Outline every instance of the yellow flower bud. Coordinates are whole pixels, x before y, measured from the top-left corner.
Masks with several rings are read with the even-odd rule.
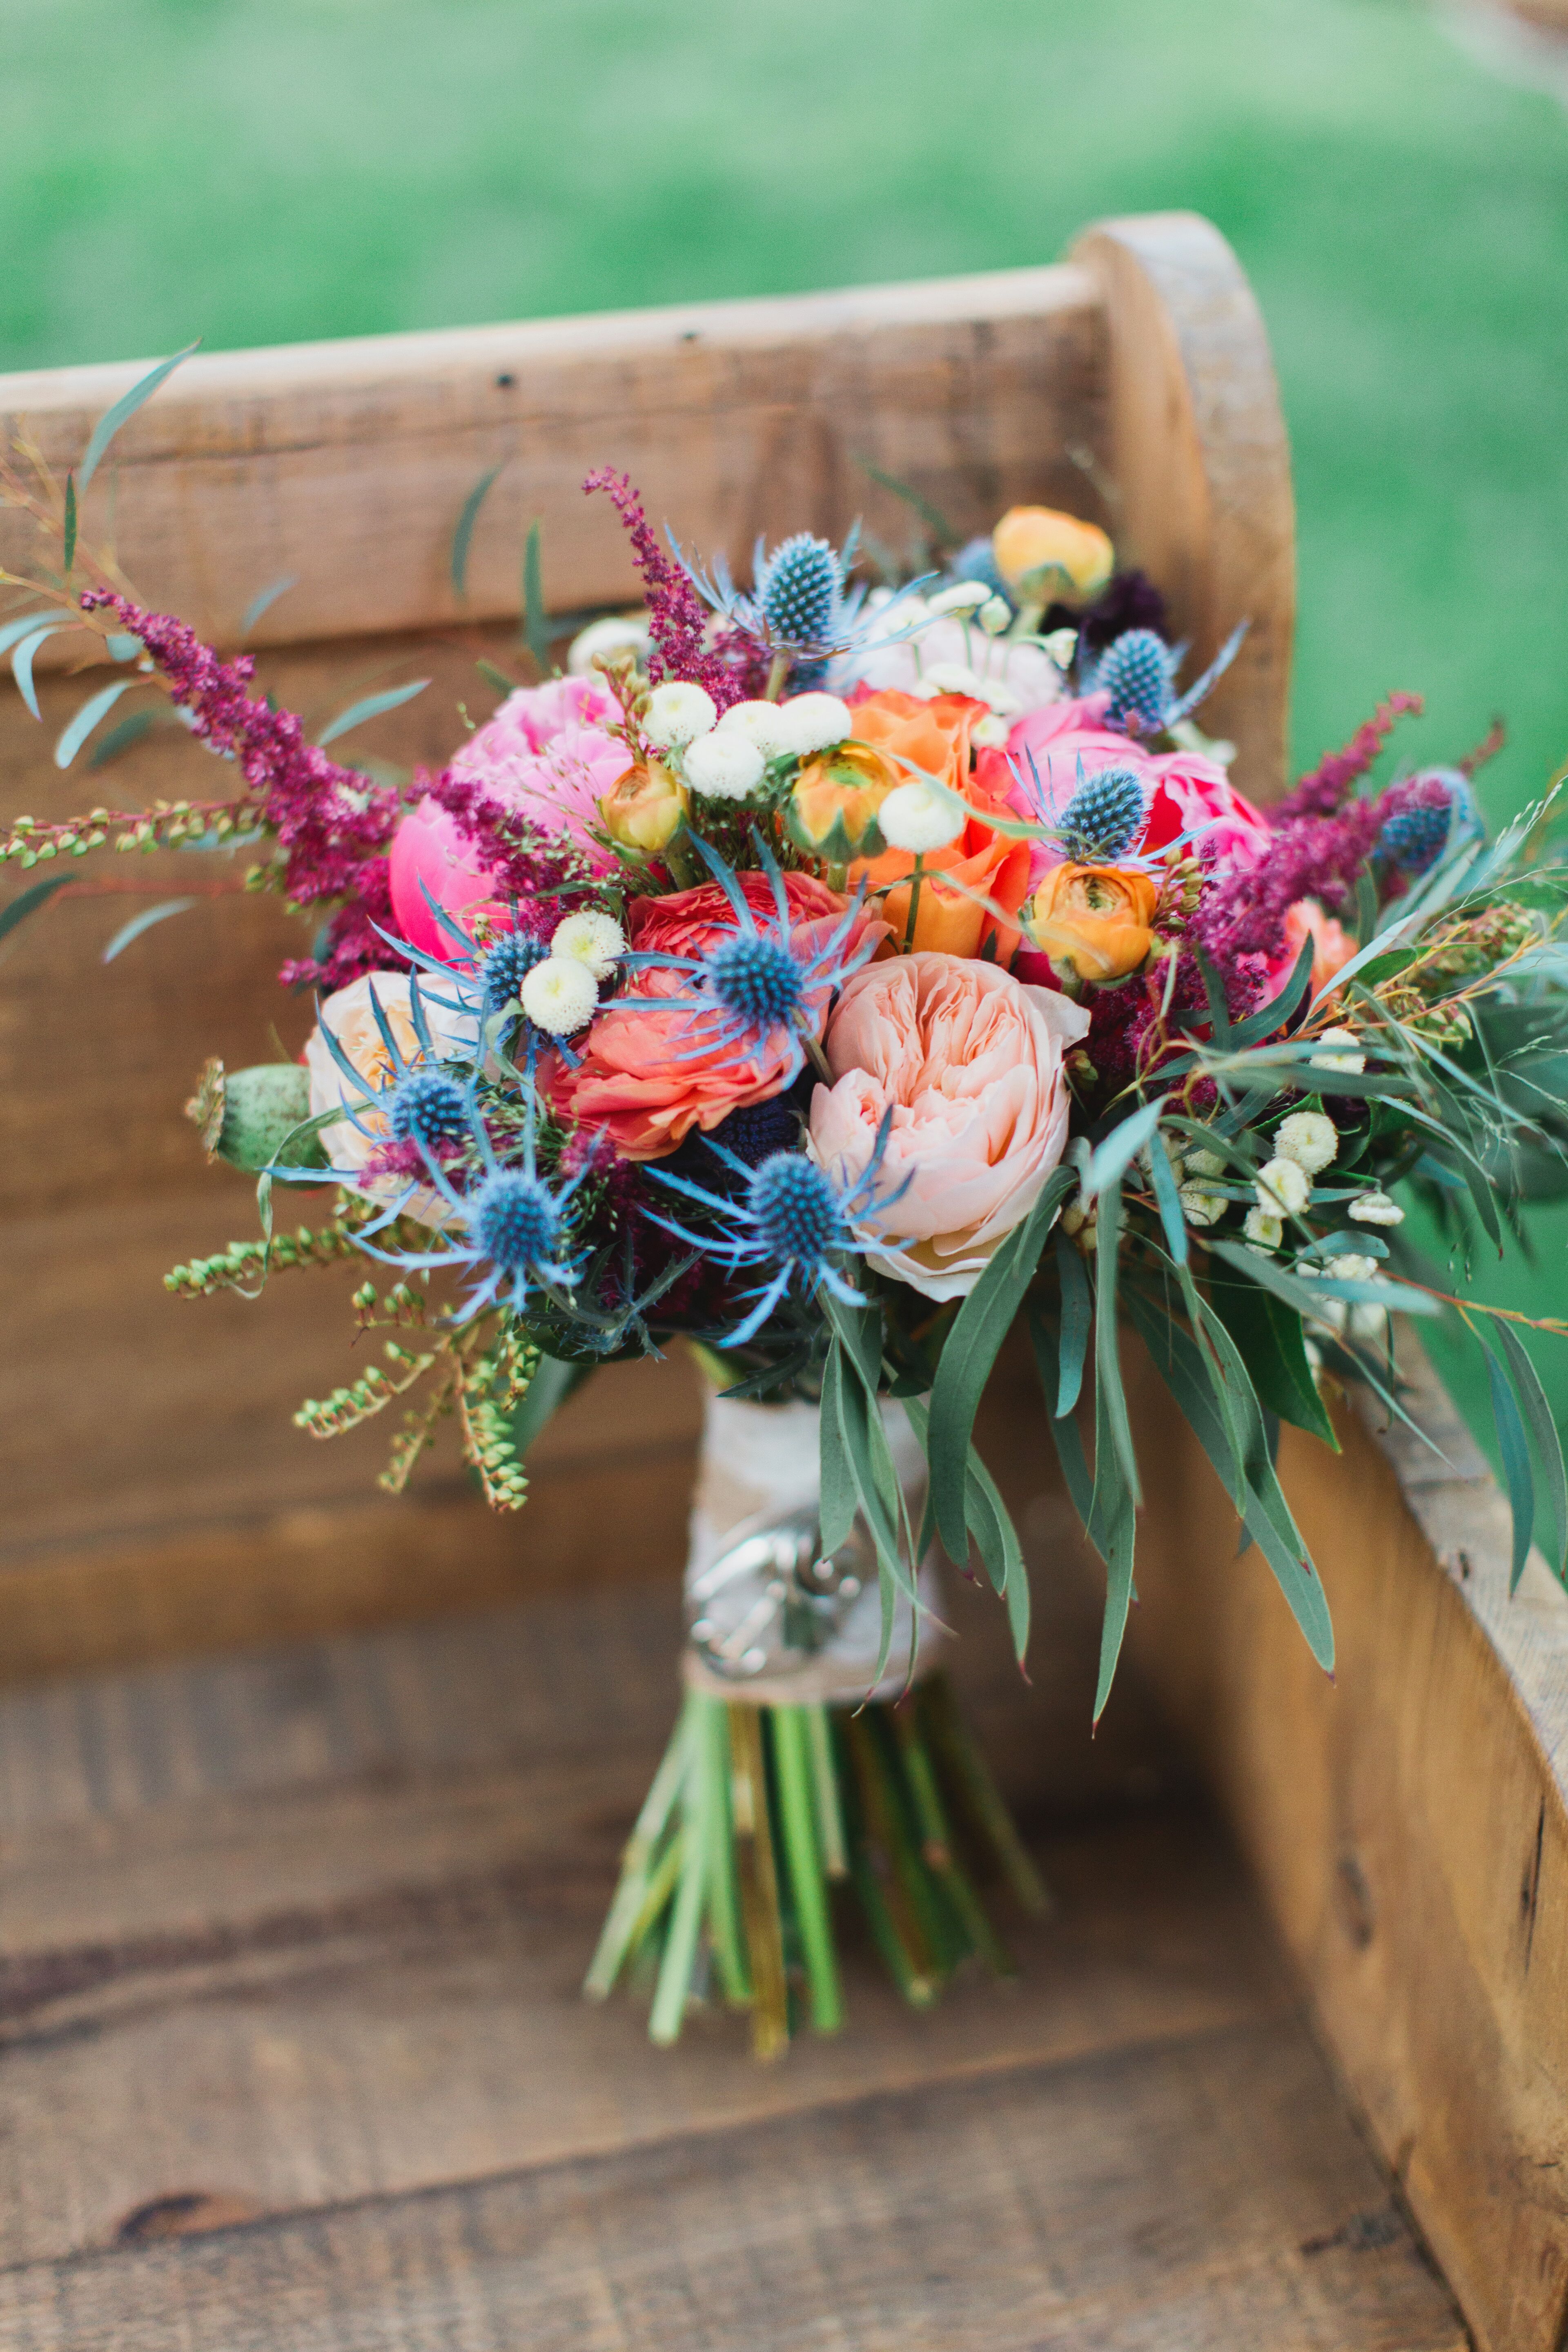
[[[667,847],[685,821],[689,805],[688,789],[664,762],[651,759],[632,763],[598,803],[601,817],[609,837],[623,846],[652,855]]]
[[[877,819],[882,803],[903,780],[893,761],[874,746],[851,740],[841,744],[801,768],[784,811],[785,829],[796,845],[831,865],[846,866],[856,858],[879,856],[886,847]]]
[[[993,531],[993,551],[999,570],[1011,587],[1042,601],[1089,599],[1097,594],[1110,578],[1114,562],[1112,544],[1104,530],[1063,512],[1041,507],[1015,507],[1001,518]]]

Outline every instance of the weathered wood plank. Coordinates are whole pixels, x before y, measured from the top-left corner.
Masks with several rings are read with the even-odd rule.
[[[542,522],[546,591],[552,611],[615,604],[636,592],[623,534],[606,501],[584,502],[584,476],[606,462],[630,470],[658,528],[667,518],[691,546],[742,562],[757,531],[844,530],[858,512],[895,545],[908,538],[908,512],[866,474],[866,460],[916,486],[963,530],[985,529],[1005,505],[1030,497],[1082,507],[1093,498],[1066,452],[1098,444],[1101,325],[1093,281],[1080,269],[1056,267],[899,286],[201,356],[187,362],[122,430],[83,514],[84,539],[97,530],[110,467],[118,478],[117,552],[145,598],[226,643],[254,595],[281,577],[299,580],[258,624],[259,642],[315,641],[518,612],[521,542],[534,519]],[[45,457],[60,471],[79,458],[96,418],[145,371],[137,363],[0,377],[0,425],[24,417]],[[453,527],[475,482],[501,465],[471,547],[467,602],[455,598],[448,565]],[[24,570],[29,533],[0,517],[0,564]]]
[[[1100,223],[1073,247],[1072,258],[1093,273],[1104,300],[1109,342],[1107,465],[1116,498],[1110,522],[1121,555],[1141,564],[1169,597],[1178,636],[1193,640],[1186,677],[1194,677],[1240,621],[1250,625],[1233,667],[1197,715],[1206,732],[1232,737],[1238,747],[1235,778],[1248,794],[1266,803],[1284,792],[1295,598],[1294,512],[1289,448],[1268,339],[1255,297],[1231,247],[1210,223],[1194,214],[1170,213]]]
[[[840,2042],[801,2042],[780,2069],[751,2064],[731,2021],[698,2021],[676,2055],[651,2051],[635,2002],[585,2009],[576,1989],[625,1832],[668,1723],[676,1627],[670,1601],[634,1592],[216,1664],[59,1685],[0,1701],[0,2131],[29,2157],[0,2225],[0,2336],[19,2346],[190,2347],[564,2345],[664,2343],[679,2299],[682,2340],[736,2351],[782,2344],[1181,2346],[1250,2340],[1314,2352],[1445,2351],[1461,2339],[1313,2054],[1233,1860],[1199,1817],[1171,1802],[1125,1809],[1170,1769],[1169,1748],[1133,1690],[1100,1741],[1084,1736],[1095,1653],[1092,1612],[1049,1622],[1051,1670],[1030,1694],[1008,1665],[994,1610],[969,1595],[959,1661],[973,1707],[1042,1844],[1061,1906],[1054,1921],[1014,1934],[1026,1973],[1017,1988],[965,1983],[932,2015],[911,2017],[860,1954],[849,1961],[852,2030]]]
[[[1537,1562],[1510,1602],[1508,1511],[1429,1370],[1414,1359],[1407,1404],[1432,1432],[1453,1469],[1404,1438],[1381,1444],[1354,1414],[1340,1418],[1343,1458],[1287,1430],[1280,1472],[1333,1609],[1338,1653],[1336,1682],[1320,1675],[1256,1553],[1237,1563],[1232,1519],[1188,1433],[1150,1395],[1144,1427],[1160,1431],[1160,1509],[1149,1512],[1141,1559],[1134,1652],[1220,1790],[1349,2084],[1487,2352],[1557,2352],[1568,2309],[1568,1822],[1563,1774],[1568,1707],[1568,1598]]]

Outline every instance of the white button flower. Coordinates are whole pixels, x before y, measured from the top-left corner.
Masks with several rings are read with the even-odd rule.
[[[993,594],[978,612],[979,624],[988,635],[1000,636],[1011,626],[1013,615],[1011,607],[1005,598]]]
[[[1379,1268],[1376,1259],[1359,1254],[1346,1254],[1327,1260],[1324,1271],[1330,1278],[1344,1281],[1370,1281],[1376,1277]]]
[[[1186,1152],[1185,1166],[1189,1175],[1208,1178],[1224,1177],[1229,1164],[1223,1155],[1205,1149],[1198,1149]]]
[[[1277,1218],[1282,1214],[1299,1214],[1306,1206],[1311,1192],[1310,1181],[1304,1169],[1293,1160],[1276,1158],[1269,1160],[1258,1173],[1255,1187],[1260,1209],[1268,1217]]]
[[[1281,1122],[1275,1138],[1275,1150],[1279,1157],[1294,1162],[1310,1176],[1321,1171],[1336,1158],[1338,1148],[1338,1133],[1333,1122],[1321,1113],[1304,1111],[1289,1115]]]
[[[672,680],[653,689],[641,723],[647,739],[660,749],[682,748],[714,728],[718,714],[712,698],[700,685]]]
[[[895,788],[879,805],[877,821],[888,845],[896,849],[918,855],[945,846],[959,837],[967,821],[967,811],[956,809],[947,797],[917,780]]]
[[[1255,1207],[1247,1212],[1244,1223],[1244,1232],[1247,1241],[1267,1253],[1279,1249],[1282,1237],[1283,1228],[1280,1217],[1268,1213],[1262,1207]]]
[[[1394,1226],[1404,1222],[1405,1210],[1381,1189],[1373,1189],[1349,1203],[1348,1213],[1352,1221],[1373,1225]]]
[[[626,950],[626,940],[619,923],[611,916],[595,911],[583,911],[567,916],[555,929],[550,942],[551,958],[574,961],[584,966],[598,983],[611,977],[616,960]]]
[[[756,742],[738,729],[727,731],[716,729],[692,741],[685,751],[683,764],[687,781],[699,794],[710,799],[743,802],[762,781],[765,757]]]
[[[1364,1072],[1366,1055],[1357,1049],[1356,1033],[1343,1027],[1331,1027],[1322,1032],[1318,1043],[1321,1045],[1349,1047],[1351,1051],[1336,1053],[1313,1053],[1310,1066],[1356,1074]]]
[[[927,609],[932,615],[966,614],[976,611],[990,601],[993,593],[983,582],[964,581],[938,591],[926,599]]]
[[[719,719],[717,732],[741,734],[755,745],[766,761],[793,749],[791,728],[786,714],[788,706],[762,699],[745,699],[728,708]]]
[[[1214,1225],[1224,1213],[1229,1204],[1226,1196],[1206,1185],[1189,1182],[1180,1186],[1179,1197],[1186,1221],[1193,1225],[1200,1228]]]
[[[787,730],[784,749],[804,757],[847,740],[853,735],[853,720],[848,706],[838,697],[819,691],[797,696],[779,707]]]
[[[599,1002],[595,976],[584,961],[552,954],[525,975],[520,993],[524,1014],[538,1028],[554,1036],[569,1035],[587,1024]]]

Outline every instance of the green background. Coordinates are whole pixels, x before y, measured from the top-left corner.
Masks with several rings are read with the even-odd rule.
[[[1232,238],[1264,304],[1281,374],[1300,498],[1301,608],[1293,727],[1300,763],[1343,739],[1390,688],[1418,688],[1429,712],[1397,739],[1405,759],[1457,757],[1503,713],[1511,742],[1481,781],[1494,819],[1532,798],[1568,751],[1564,593],[1568,566],[1568,68],[1479,61],[1463,20],[1402,0],[0,0],[0,369],[167,352],[196,335],[219,347],[1037,263],[1101,212],[1195,206]],[[1521,1302],[1568,1309],[1568,1215],[1540,1221],[1543,1276],[1497,1276]],[[1568,1419],[1568,1345],[1541,1359]]]

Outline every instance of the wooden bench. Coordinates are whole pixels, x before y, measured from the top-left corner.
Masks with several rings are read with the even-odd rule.
[[[574,1991],[635,1802],[668,1723],[696,1388],[679,1362],[603,1374],[542,1442],[524,1517],[492,1520],[447,1456],[401,1505],[374,1496],[381,1431],[312,1447],[289,1413],[345,1375],[352,1276],[283,1276],[259,1303],[170,1299],[163,1270],[255,1227],[249,1186],[205,1165],[178,1108],[207,1052],[241,1066],[302,1036],[310,1011],[269,984],[299,933],[268,900],[195,908],[100,964],[127,901],[71,896],[11,935],[4,960],[5,1340],[0,1560],[0,2112],[22,2162],[0,2272],[0,2343],[150,2347],[696,2347],[1458,2346],[1527,2352],[1558,2346],[1568,2302],[1568,1823],[1562,1793],[1568,1603],[1538,1569],[1510,1605],[1498,1496],[1471,1453],[1442,1477],[1347,1415],[1343,1457],[1287,1439],[1286,1478],[1333,1600],[1342,1664],[1331,1689],[1152,1382],[1140,1416],[1150,1484],[1132,1669],[1089,1745],[1097,1572],[1072,1538],[1025,1373],[1004,1367],[984,1433],[1026,1528],[1040,1608],[1029,1690],[977,1611],[963,1652],[973,1703],[1063,1899],[1057,1919],[1023,1937],[1019,1988],[962,1987],[936,2016],[913,2020],[859,1967],[848,2035],[759,2072],[721,2022],[656,2055],[631,2005],[585,2011]],[[257,592],[296,575],[257,628],[268,684],[321,719],[374,687],[426,675],[428,691],[355,740],[380,759],[439,762],[516,632],[521,536],[542,520],[546,595],[558,614],[629,600],[634,582],[610,515],[578,494],[590,465],[622,464],[691,544],[742,561],[757,530],[908,526],[868,467],[907,481],[964,529],[1026,498],[1098,515],[1163,584],[1200,661],[1244,614],[1253,631],[1210,711],[1258,797],[1282,789],[1294,566],[1288,455],[1261,320],[1232,254],[1207,223],[1178,215],[1101,226],[1060,267],[942,283],[193,359],[115,443],[117,545],[142,596],[230,645]],[[56,772],[52,746],[84,688],[48,675],[42,727],[0,693],[0,793],[33,815],[204,789],[202,755],[156,732],[100,775]],[[63,467],[137,368],[0,378],[0,409]],[[206,864],[174,854],[106,871],[171,896],[211,880]],[[455,596],[451,530],[474,482],[501,461]],[[1253,1869],[1251,1888],[1190,1778],[1201,1762]]]

